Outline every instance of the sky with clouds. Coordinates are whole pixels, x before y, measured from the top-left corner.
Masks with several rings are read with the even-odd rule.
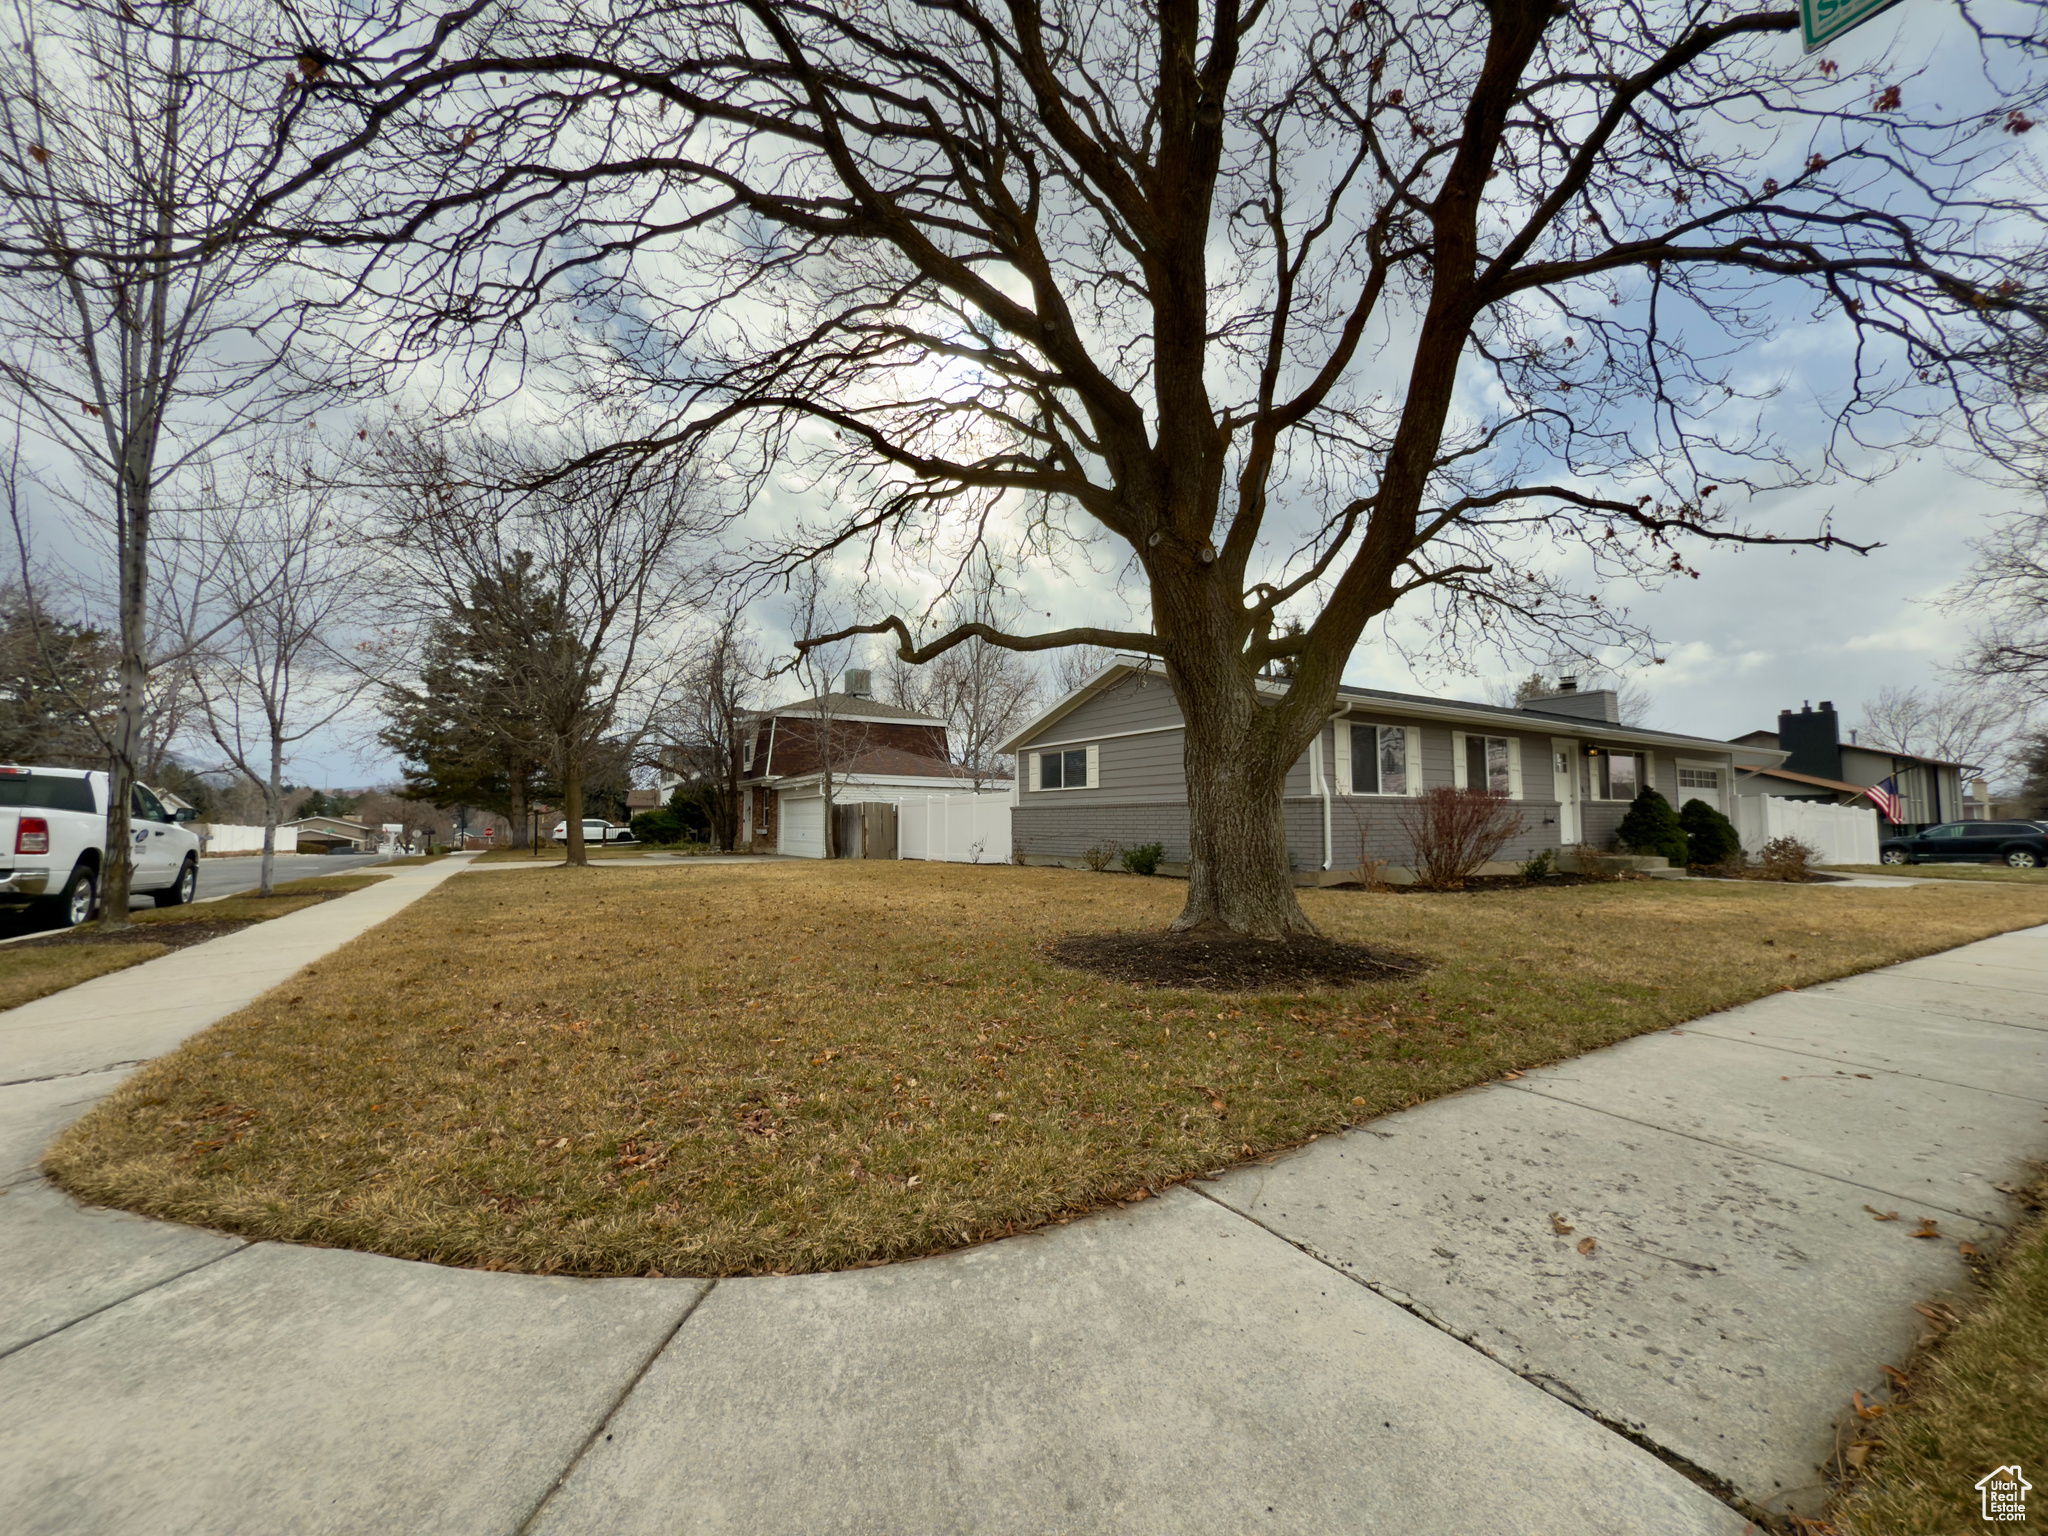
[[[1696,549],[1687,555],[1700,574],[1646,589],[1602,591],[1654,635],[1663,664],[1627,670],[1651,690],[1650,724],[1716,738],[1774,724],[1777,710],[1829,698],[1853,724],[1862,704],[1887,685],[1933,687],[1967,642],[1967,624],[1937,601],[1968,567],[1968,540],[1984,530],[1987,517],[2013,507],[2013,495],[1967,476],[1954,453],[1931,448],[1866,484],[1850,479],[1800,490],[1745,510],[1772,527],[1805,533],[1826,519],[1845,539],[1879,546],[1867,554],[1784,549]],[[1026,627],[1143,626],[1142,594],[1109,545],[1026,568],[1017,588]],[[1789,323],[1742,364],[1778,384],[1770,425],[1795,444],[1805,434],[1817,450],[1828,422],[1824,403],[1843,361],[1828,335]],[[1904,72],[1927,65],[1934,81],[1974,64],[1974,51],[1963,46],[1952,8],[1926,0],[1909,0],[1832,49],[1846,66],[1882,56]],[[1347,683],[1482,698],[1528,667],[1493,656],[1469,656],[1462,669],[1411,670],[1397,641],[1416,638],[1413,619],[1397,611],[1386,629],[1370,629],[1345,672]],[[374,720],[364,718],[307,745],[290,768],[297,782],[340,787],[392,780],[398,765],[374,741]],[[900,566],[862,593],[858,574],[847,571],[847,597],[883,608],[933,584],[931,574]],[[745,519],[751,532],[769,531],[803,511],[807,493],[786,484],[767,492]],[[771,654],[787,645],[787,604],[770,595],[749,614]],[[61,553],[79,546],[52,527],[45,544]]]

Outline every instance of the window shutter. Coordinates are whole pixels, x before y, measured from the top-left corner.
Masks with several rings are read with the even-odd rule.
[[[1452,732],[1453,782],[1456,788],[1463,790],[1468,788],[1468,767],[1466,749],[1466,733]]]
[[[1521,742],[1519,737],[1511,736],[1507,740],[1509,791],[1510,798],[1517,801],[1523,800],[1523,784],[1521,754]]]
[[[1422,748],[1422,736],[1420,727],[1405,727],[1404,732],[1404,794],[1411,796],[1419,795],[1423,791]]]
[[[1094,788],[1100,787],[1099,744],[1090,744],[1087,748],[1087,787]]]
[[[1333,728],[1333,750],[1332,757],[1335,788],[1339,794],[1351,794],[1353,789],[1351,746],[1351,724],[1346,720],[1338,718]]]
[[[1033,752],[1028,755],[1029,788],[1034,791],[1043,788],[1042,753]]]

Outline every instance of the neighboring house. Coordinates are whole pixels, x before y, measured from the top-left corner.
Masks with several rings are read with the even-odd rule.
[[[825,781],[829,772],[835,807],[882,803],[898,805],[907,799],[938,794],[976,795],[975,775],[951,760],[945,721],[872,698],[867,673],[853,669],[846,676],[846,690],[743,716],[738,745],[741,794],[740,849],[806,857],[825,857]]]
[[[2048,809],[2022,797],[2000,799],[1992,796],[1989,781],[1980,777],[1968,782],[1959,819],[1966,821],[2032,820],[2048,813]]]
[[[1966,814],[1963,780],[1967,765],[1858,744],[1854,730],[1845,744],[1841,738],[1839,717],[1831,701],[1823,700],[1817,709],[1808,703],[1799,711],[1780,711],[1777,731],[1754,731],[1735,739],[1734,745],[1756,749],[1776,748],[1786,754],[1782,762],[1738,774],[1737,794],[1876,806],[1885,833],[1916,832],[1937,823],[1962,819]]]
[[[1516,708],[1341,686],[1332,717],[1287,777],[1284,804],[1291,866],[1306,879],[1350,874],[1366,854],[1399,870],[1413,865],[1403,814],[1420,790],[1442,786],[1493,789],[1521,806],[1524,829],[1500,854],[1501,864],[1526,860],[1541,850],[1610,845],[1638,787],[1651,784],[1676,806],[1696,797],[1729,812],[1734,769],[1773,764],[1781,752],[1619,724],[1612,690],[1578,691],[1568,679],[1560,691]],[[1112,840],[1125,847],[1158,841],[1169,864],[1184,867],[1189,855],[1181,712],[1160,663],[1121,656],[996,749],[1020,755],[1013,825],[1015,852],[1026,863],[1076,865],[1086,849]]]
[[[382,841],[381,829],[339,818],[315,816],[284,824],[295,830],[297,841],[296,847],[298,852],[327,853],[345,845],[360,851],[376,851]]]

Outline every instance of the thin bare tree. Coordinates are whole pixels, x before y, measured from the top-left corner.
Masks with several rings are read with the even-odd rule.
[[[1858,745],[1960,764],[1982,773],[2002,764],[2016,735],[2026,726],[2026,712],[2010,692],[1975,686],[1929,691],[1909,687],[1885,686],[1864,706],[1857,732]]]
[[[549,767],[563,799],[568,863],[587,866],[581,818],[586,776],[603,761],[633,761],[670,710],[686,672],[685,626],[695,616],[703,575],[685,557],[714,521],[713,503],[691,475],[648,461],[594,459],[576,434],[529,434],[519,440],[482,433],[423,435],[394,431],[364,455],[359,471],[373,476],[378,488],[372,533],[405,567],[428,578],[407,610],[417,617],[460,610],[486,661],[472,699],[477,724]]]
[[[112,790],[102,891],[103,923],[127,924],[129,790],[148,758],[151,548],[161,504],[220,445],[317,397],[311,359],[293,354],[300,314],[279,283],[283,248],[258,243],[257,217],[286,186],[304,186],[293,135],[308,99],[262,66],[263,18],[232,0],[94,0],[45,5],[16,0],[0,18],[0,398],[43,455],[35,478],[48,503],[68,502],[111,542],[119,688],[108,753]]]
[[[223,551],[198,611],[216,606],[226,614],[210,640],[195,648],[189,684],[206,732],[231,769],[259,788],[263,806],[259,896],[273,895],[277,829],[285,819],[285,769],[296,746],[330,729],[350,713],[377,679],[366,647],[354,643],[363,627],[364,570],[347,527],[334,513],[334,492],[286,447],[249,466],[234,496],[219,498],[207,509],[212,541]]]
[[[740,743],[742,722],[754,704],[763,670],[759,650],[741,611],[733,608],[719,617],[690,650],[675,700],[655,728],[658,770],[677,776],[699,800],[711,825],[713,846],[731,852],[738,844],[742,801]]]
[[[816,516],[760,554],[766,576],[806,561],[887,556],[956,571],[993,546],[1005,569],[1097,542],[1125,552],[1150,596],[1146,625],[1013,633],[974,622],[921,641],[900,614],[800,637],[810,647],[881,633],[919,663],[973,639],[1028,652],[1095,644],[1161,657],[1183,715],[1192,866],[1181,927],[1212,923],[1267,936],[1311,931],[1289,879],[1281,794],[1369,624],[1398,608],[1425,620],[1441,649],[1641,643],[1612,589],[1684,573],[1688,545],[1858,547],[1826,521],[1783,529],[1743,503],[1838,475],[1879,475],[1945,411],[1970,410],[1986,312],[2040,318],[2042,285],[2011,253],[2037,209],[1996,180],[2041,94],[1998,92],[2029,40],[1978,30],[1991,67],[1939,103],[1881,55],[1859,69],[1799,55],[1793,6],[1640,0],[1358,0],[1336,7],[1219,0],[868,0],[604,0],[522,10],[519,23],[344,87],[379,140],[376,186],[318,238],[405,243],[419,265],[400,334],[416,344],[539,345],[535,314],[556,303],[584,318],[573,361],[596,384],[668,415],[616,446],[646,456],[714,441],[727,472],[820,487]],[[1817,433],[1775,437],[1756,344],[1802,318],[1844,358]]]

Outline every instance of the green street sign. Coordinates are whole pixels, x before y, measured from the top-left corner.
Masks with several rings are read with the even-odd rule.
[[[1799,0],[1805,51],[1811,53],[1896,4],[1899,0]]]

